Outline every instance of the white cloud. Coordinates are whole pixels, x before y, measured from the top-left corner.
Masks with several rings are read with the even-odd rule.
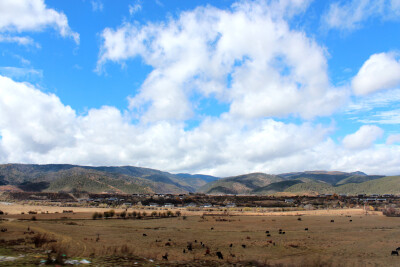
[[[154,69],[143,84],[139,93],[130,98],[132,108],[146,121],[165,119],[187,119],[193,112],[188,101],[192,94],[196,93],[206,97],[216,97],[220,101],[230,103],[230,113],[238,117],[251,118],[270,116],[285,116],[291,114],[299,115],[306,118],[331,114],[347,97],[346,92],[334,89],[330,86],[327,74],[327,66],[324,49],[302,32],[291,30],[284,18],[293,16],[295,10],[302,11],[309,1],[272,1],[268,3],[264,1],[253,2],[243,1],[233,5],[232,9],[227,11],[208,6],[181,13],[179,17],[164,23],[142,25],[126,23],[116,29],[106,28],[102,33],[103,42],[98,61],[98,71],[108,60],[121,63],[130,58],[139,56]]]
[[[398,0],[352,0],[350,1],[338,1],[331,4],[327,12],[322,17],[324,24],[329,28],[335,28],[341,30],[353,30],[361,27],[363,22],[372,17],[379,17],[385,20],[397,20],[400,13],[400,5]]]
[[[130,15],[132,15],[142,10],[142,4],[140,0],[136,0],[134,4],[132,5],[127,6],[129,7],[129,11]]]
[[[373,54],[363,65],[360,69],[356,76],[352,79],[352,86],[355,94],[360,95],[364,95],[372,93],[380,90],[393,88],[400,85],[400,62],[397,58],[399,57],[394,53],[381,53],[377,54]]]
[[[386,141],[386,144],[391,145],[396,143],[400,143],[400,134],[393,134],[389,135]]]
[[[43,72],[44,71],[31,68],[8,67],[7,67],[0,67],[0,75],[6,76],[15,80],[21,80],[19,79],[25,80],[29,80],[37,78],[42,78],[43,76]]]
[[[32,38],[28,37],[12,36],[8,36],[0,35],[0,42],[16,43],[20,45],[30,45],[34,44],[34,42]]]
[[[400,109],[396,109],[394,110],[380,111],[375,114],[368,116],[368,118],[364,119],[358,119],[359,122],[368,123],[387,124],[400,124]]]
[[[103,11],[104,5],[102,4],[104,3],[98,0],[92,0],[91,3],[92,6],[92,10],[96,12],[97,11]]]
[[[79,41],[79,34],[71,30],[68,24],[68,20],[64,13],[46,7],[44,0],[2,0],[0,3],[0,32],[15,33],[19,33],[27,31],[40,31],[47,27],[55,28],[64,37],[72,37],[78,45]],[[11,36],[7,38],[15,38],[15,40],[20,40],[20,42],[25,42],[30,39],[23,39],[27,37]]]
[[[372,125],[362,125],[358,131],[352,134],[345,136],[342,142],[345,148],[353,150],[357,150],[370,148],[376,140],[382,136],[384,132],[382,129],[376,126]]]
[[[74,110],[62,104],[56,95],[43,93],[29,84],[17,82],[0,75],[0,162],[43,163],[66,163],[86,165],[132,165],[149,167],[174,172],[203,173],[224,176],[260,171],[271,173],[319,169],[348,171],[361,170],[371,173],[386,174],[396,174],[400,161],[400,146],[394,144],[388,145],[370,145],[383,133],[377,126],[363,126],[350,138],[350,149],[334,143],[328,136],[334,129],[330,126],[316,125],[311,123],[295,124],[279,122],[272,119],[262,119],[247,121],[237,119],[227,114],[217,118],[206,118],[198,127],[185,131],[183,123],[162,121],[151,123],[132,124],[126,114],[113,107],[105,106],[99,109],[91,109],[86,115],[78,116]],[[365,150],[354,150],[356,142],[358,147]]]

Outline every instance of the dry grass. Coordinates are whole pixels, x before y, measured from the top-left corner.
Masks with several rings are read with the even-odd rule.
[[[4,236],[11,239],[24,237],[23,233],[28,226],[37,233],[46,234],[55,238],[57,242],[49,245],[56,251],[73,256],[90,257],[116,256],[123,257],[137,255],[142,257],[161,260],[161,256],[168,252],[170,262],[188,262],[208,260],[235,263],[251,262],[256,266],[393,266],[400,265],[400,258],[390,256],[390,251],[399,246],[400,226],[399,218],[379,216],[350,215],[342,210],[339,214],[326,214],[322,216],[304,215],[300,222],[296,216],[220,216],[192,216],[145,220],[120,219],[84,220],[42,220],[39,216],[48,216],[48,214],[37,214],[38,221],[22,221],[2,222],[9,229]],[[77,219],[84,214],[90,219],[91,213],[67,214]],[[224,260],[218,260],[215,254],[218,250],[223,253]],[[193,250],[188,252],[187,245],[192,244]],[[208,246],[211,255],[204,255]],[[270,237],[266,236],[265,230],[270,231]],[[286,234],[279,234],[279,229],[283,230]]]

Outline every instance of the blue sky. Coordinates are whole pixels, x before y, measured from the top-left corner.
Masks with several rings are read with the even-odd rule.
[[[86,165],[135,165],[175,172],[200,173],[225,176],[258,171],[270,173],[310,170],[362,171],[379,174],[400,174],[400,156],[400,0],[307,1],[291,0],[228,1],[128,0],[124,1],[92,0],[51,1],[3,0],[0,7],[0,163],[68,163]]]

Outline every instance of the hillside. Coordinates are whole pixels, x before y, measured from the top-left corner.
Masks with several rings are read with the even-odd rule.
[[[176,193],[193,192],[198,188],[207,183],[200,178],[189,179],[157,170],[152,169],[128,166],[116,167],[102,167],[82,166],[63,164],[50,164],[46,165],[24,164],[4,164],[0,166],[0,186],[5,185],[16,186],[20,189],[26,191],[64,191],[81,190],[96,193],[107,191],[123,193],[149,193],[153,192],[162,193]]]
[[[209,183],[202,187],[197,191],[202,192],[209,194],[253,194],[253,191],[267,186],[273,183],[280,182],[284,180],[283,178],[275,175],[270,175],[262,173],[253,173],[249,174],[237,176],[224,178]]]
[[[326,194],[334,194],[332,193],[341,194],[353,195],[362,194],[400,194],[400,176],[393,176],[391,177],[375,178],[371,180],[363,182],[358,181],[357,183],[349,183],[336,186],[331,185],[326,183],[317,182],[301,183],[294,185],[285,189],[285,192],[289,192],[299,194],[307,194],[311,193]]]

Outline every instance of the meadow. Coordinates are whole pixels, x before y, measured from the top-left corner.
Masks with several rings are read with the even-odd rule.
[[[400,266],[400,257],[391,256],[391,251],[400,246],[400,218],[385,217],[377,213],[365,215],[361,210],[355,209],[353,213],[348,210],[321,211],[297,216],[293,213],[281,214],[234,213],[236,215],[211,213],[205,216],[198,212],[183,212],[180,217],[129,219],[114,218],[110,219],[91,219],[92,212],[86,211],[66,213],[35,214],[36,220],[32,220],[33,215],[7,215],[8,220],[3,220],[0,224],[2,229],[6,228],[7,232],[2,232],[0,240],[3,248],[11,248],[21,253],[29,251],[38,253],[35,257],[39,259],[40,250],[53,250],[52,257],[62,254],[67,258],[86,259],[97,265],[103,266],[122,265],[147,265],[151,266],[162,265],[227,265],[231,264],[265,266]],[[32,239],[38,236],[46,239],[36,248]],[[223,259],[217,258],[217,252],[221,253]]]

